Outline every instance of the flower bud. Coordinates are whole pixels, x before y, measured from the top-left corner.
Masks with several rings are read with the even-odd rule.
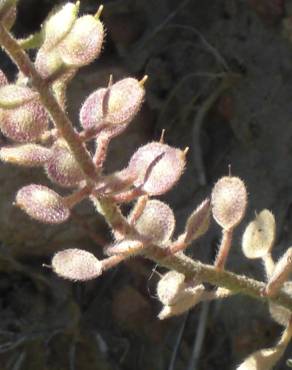
[[[276,227],[275,219],[273,214],[269,210],[265,209],[266,210],[261,211],[252,222],[250,222],[244,232],[242,242],[242,248],[243,252],[247,258],[262,258],[268,254],[271,250],[275,239]]]
[[[52,148],[52,154],[50,158],[45,167],[46,172],[50,180],[62,186],[67,187],[72,187],[76,186],[84,179],[84,175],[78,163],[75,158],[72,154],[66,142],[61,139],[54,144]]]
[[[186,233],[185,239],[185,243],[189,243],[194,240],[198,239],[198,238],[206,233],[209,227],[210,223],[210,200],[206,199],[199,205],[187,220],[185,233]]]
[[[97,19],[90,15],[86,15],[76,20],[76,21],[68,34],[59,46],[60,56],[65,64],[70,67],[80,67],[90,63],[99,56],[102,46],[104,34],[103,24]]]
[[[99,89],[89,96],[84,103],[80,112],[80,120],[84,129],[89,129],[107,123],[109,126],[108,130],[112,131],[115,136],[117,129],[119,134],[121,130],[125,127],[114,127],[117,126],[125,125],[132,120],[139,110],[144,99],[145,91],[143,87],[139,82],[139,81],[133,78],[126,78],[119,81],[106,89]]]
[[[247,204],[247,193],[246,188],[242,180],[237,177],[227,176],[228,177],[223,177],[217,181],[212,191],[212,196],[211,200],[213,217],[220,226],[225,229],[232,229],[239,224],[243,217],[245,213]]]
[[[0,128],[3,134],[10,139],[19,142],[29,142],[37,139],[47,130],[49,121],[47,112],[40,102],[36,93],[26,87],[11,85],[5,85],[0,88]]]
[[[52,260],[52,266],[55,273],[64,278],[75,281],[85,281],[93,279],[101,275],[102,273],[102,262],[97,259],[94,255],[84,250],[76,249],[67,249],[62,251],[55,254]]]
[[[75,4],[71,3],[67,3],[59,9],[52,15],[49,18],[45,23],[43,31],[44,31],[44,38],[45,40],[41,48],[47,49],[51,49],[63,40],[72,28],[76,20],[78,15],[80,1]]]
[[[175,220],[174,215],[170,207],[166,204],[160,201],[156,200],[149,200],[146,205],[141,215],[137,220],[134,226],[140,234],[151,242],[155,244],[162,245],[168,242],[172,236],[175,226]],[[131,218],[131,214],[129,217]]]
[[[56,224],[64,222],[69,218],[70,214],[69,210],[64,203],[63,198],[54,191],[46,187],[41,185],[31,184],[20,189],[16,196],[16,205],[33,218],[43,223]]]
[[[2,147],[0,150],[0,159],[4,162],[10,163],[23,166],[32,167],[36,167],[41,166],[48,161],[51,155],[51,151],[47,148],[36,144],[25,144],[23,145],[16,145],[8,147]]]
[[[134,184],[138,187],[141,186],[144,191],[150,195],[160,195],[171,189],[177,182],[183,173],[185,166],[185,155],[183,151],[158,142],[152,142],[141,147],[136,151],[130,160],[128,168],[132,173],[137,175],[137,179]]]

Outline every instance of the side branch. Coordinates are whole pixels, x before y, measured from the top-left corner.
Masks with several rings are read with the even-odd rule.
[[[97,176],[95,167],[90,156],[79,137],[79,136],[75,131],[72,124],[67,115],[62,109],[51,91],[47,83],[39,74],[36,70],[33,64],[24,50],[19,45],[16,39],[8,32],[4,26],[0,22],[0,43],[6,52],[7,52],[18,67],[21,72],[30,79],[33,86],[38,92],[42,103],[47,110],[56,126],[61,136],[65,139],[69,146],[71,151],[78,162],[85,175],[92,180],[95,180]]]

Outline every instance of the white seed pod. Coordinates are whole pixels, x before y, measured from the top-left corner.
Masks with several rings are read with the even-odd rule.
[[[106,254],[109,256],[115,255],[119,255],[130,256],[138,254],[142,250],[144,246],[142,242],[138,240],[129,239],[125,239],[120,241],[119,241],[112,245],[106,248]]]
[[[213,216],[216,221],[222,228],[227,229],[231,229],[238,225],[242,219],[245,213],[247,204],[247,193],[246,188],[242,180],[237,177],[227,176],[218,180],[214,187],[212,191],[212,196],[211,200],[212,206],[212,212]]]
[[[77,18],[79,9],[79,2],[75,3],[77,4],[68,3],[63,6],[59,9],[52,15],[48,19],[45,23],[43,28],[44,36],[44,42],[42,46],[45,49],[51,49],[63,40],[72,28]]]
[[[269,311],[271,316],[278,324],[283,326],[286,327],[289,323],[291,316],[292,312],[289,310],[272,302],[269,302]],[[282,291],[291,296],[292,298],[292,282],[285,282],[283,286]]]
[[[149,200],[146,205],[141,215],[137,220],[134,226],[139,233],[144,237],[154,244],[163,245],[169,241],[172,236],[175,226],[175,220],[173,212],[170,207],[166,204],[160,201],[156,200]],[[129,217],[131,218],[131,214]]]
[[[175,271],[168,271],[159,281],[157,287],[157,295],[160,301],[165,305],[172,305],[176,303],[180,298],[181,293],[185,287],[185,275],[182,274]]]
[[[75,158],[72,154],[67,144],[64,140],[60,139],[53,145],[52,150],[52,154],[50,158],[45,167],[46,172],[50,180],[64,187],[72,187],[76,186],[84,179],[84,175],[78,163]]]
[[[197,207],[189,217],[187,221],[186,226],[185,232],[186,234],[185,239],[185,243],[189,243],[194,240],[198,239],[198,238],[206,233],[210,225],[210,215],[211,217],[210,200],[206,199]]]
[[[249,223],[244,232],[242,242],[242,248],[243,252],[246,257],[251,259],[258,258],[262,258],[268,254],[271,250],[273,246],[275,238],[276,229],[276,225],[274,216],[269,210],[265,209],[259,213],[253,221]]]
[[[183,173],[185,166],[185,153],[179,149],[168,146],[168,145],[157,142],[152,142],[141,147],[135,152],[130,160],[128,168],[130,172],[136,175],[137,179],[134,184],[138,187],[142,185],[142,189],[148,194],[154,196],[160,195],[171,189],[177,182]]]
[[[76,249],[73,248],[64,250],[55,254],[52,260],[52,266],[55,273],[64,278],[75,281],[86,281],[94,279],[102,274],[102,262],[97,259],[94,255],[84,250]]]
[[[173,316],[181,315],[190,309],[203,300],[204,300],[204,297],[205,289],[203,285],[199,285],[194,288],[193,289],[191,294],[188,294],[179,300],[173,305],[165,305],[157,317],[161,320],[169,318]]]
[[[17,145],[6,147],[2,147],[0,150],[0,159],[1,161],[18,165],[30,167],[36,167],[44,165],[49,159],[51,155],[51,151],[47,148],[40,145],[34,144],[24,144],[22,145]]]
[[[45,186],[33,184],[24,187],[19,190],[16,196],[16,205],[33,218],[43,223],[56,224],[65,222],[70,216],[70,211],[64,203],[63,198],[54,191],[50,189]]]
[[[80,67],[88,64],[98,57],[101,51],[104,35],[104,31],[102,23],[97,19],[90,15],[86,15],[76,20],[70,31],[61,43],[60,42],[59,49],[60,55],[64,63],[69,67]]]

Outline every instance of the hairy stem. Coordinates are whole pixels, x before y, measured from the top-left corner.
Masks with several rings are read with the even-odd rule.
[[[47,110],[56,126],[61,136],[65,139],[69,146],[71,151],[75,157],[85,175],[91,180],[95,180],[97,175],[95,166],[90,156],[79,137],[67,115],[62,109],[51,91],[46,81],[39,75],[30,59],[23,49],[18,44],[17,40],[8,32],[4,26],[0,22],[0,43],[6,52],[7,52],[18,67],[21,72],[30,79],[33,86],[38,92],[42,103]]]

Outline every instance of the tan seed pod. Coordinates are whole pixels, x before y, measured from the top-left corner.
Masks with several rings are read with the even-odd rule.
[[[35,67],[38,72],[41,76],[42,78],[47,79],[54,74],[55,74],[62,69],[64,65],[61,57],[59,53],[58,49],[49,50],[49,51],[43,48],[40,48],[36,56],[35,65]]]
[[[170,239],[174,231],[175,225],[175,220],[173,212],[170,207],[166,204],[160,201],[156,200],[149,200],[146,205],[141,215],[137,220],[134,225],[136,229],[142,236],[146,238],[151,242],[159,245],[163,245],[167,243]]]
[[[192,241],[197,239],[206,233],[209,227],[210,223],[210,217],[211,213],[210,204],[210,200],[206,199],[197,207],[188,219],[186,225],[186,230],[185,243],[189,243]]]
[[[0,159],[4,162],[10,163],[23,166],[32,167],[36,167],[44,165],[49,159],[51,155],[51,150],[40,145],[34,144],[24,144],[22,145],[17,145],[6,147],[2,147],[0,150]]]
[[[75,281],[86,281],[94,279],[102,274],[102,262],[97,259],[94,255],[84,250],[76,249],[73,248],[64,250],[55,254],[52,260],[52,266],[55,273],[64,278]]]
[[[19,190],[16,196],[16,205],[34,219],[44,223],[54,224],[63,223],[69,218],[70,214],[70,210],[66,207],[64,203],[63,198],[54,191],[50,189],[45,186],[33,184],[24,187]]]
[[[243,252],[246,257],[251,259],[258,258],[262,258],[268,254],[271,250],[274,243],[276,230],[276,225],[274,216],[269,210],[265,209],[260,212],[252,222],[250,222],[244,232],[242,242],[242,248]]]
[[[226,176],[228,177],[223,177],[217,181],[212,191],[212,196],[211,200],[213,217],[220,226],[225,229],[231,229],[238,225],[241,221],[244,216],[246,210],[247,202],[247,193],[246,188],[242,180],[238,177]]]
[[[289,323],[291,316],[292,312],[289,310],[272,302],[269,302],[269,311],[271,316],[278,324],[283,326],[286,327]],[[282,291],[291,296],[292,298],[292,282],[285,282],[283,286]]]

